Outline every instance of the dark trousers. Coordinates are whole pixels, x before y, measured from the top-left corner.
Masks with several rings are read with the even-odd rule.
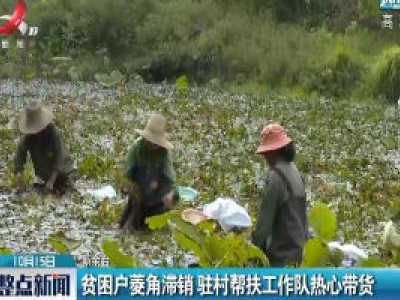
[[[72,187],[72,184],[68,175],[64,174],[61,174],[57,176],[57,177],[54,184],[54,189],[61,195],[65,194],[68,189]]]
[[[269,262],[271,267],[286,267],[288,266],[293,267],[297,267],[301,265],[302,259],[302,250],[298,250],[300,251],[291,251],[286,257],[281,255],[274,255],[266,253],[267,258],[268,256]]]
[[[53,187],[55,192],[59,195],[64,195],[67,191],[68,189],[73,187],[73,184],[69,175],[70,174],[58,174],[54,183]],[[43,182],[45,183],[34,183],[34,188],[38,194],[42,194],[44,193],[44,189],[47,181]]]
[[[144,229],[147,227],[144,220],[148,217],[164,213],[166,210],[162,202],[159,202],[154,205],[150,206],[144,203],[140,203],[135,195],[130,195],[127,203],[124,208],[121,218],[119,222],[119,228],[123,229],[123,227],[127,226],[131,227],[135,229]]]

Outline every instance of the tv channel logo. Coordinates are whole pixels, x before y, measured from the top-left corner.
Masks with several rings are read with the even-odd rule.
[[[0,26],[0,36],[8,36],[18,29],[21,35],[36,36],[38,33],[38,27],[29,27],[27,23],[24,20],[27,13],[27,9],[25,4],[23,0],[18,0],[16,6],[15,6],[13,15],[4,15],[0,16],[0,20],[6,20],[7,22]]]
[[[400,10],[400,0],[380,0],[380,9],[383,10]]]

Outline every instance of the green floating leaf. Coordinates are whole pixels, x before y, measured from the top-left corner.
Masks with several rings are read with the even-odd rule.
[[[309,221],[311,226],[314,230],[318,237],[324,240],[329,241],[333,239],[336,233],[337,225],[337,220],[335,214],[329,209],[327,205],[321,203],[317,203],[311,211],[309,215]]]
[[[262,250],[255,246],[251,243],[246,240],[242,235],[232,233],[223,238],[220,243],[226,244],[226,247],[229,252],[229,256],[228,256],[226,261],[228,265],[222,265],[228,267],[245,267],[250,265],[265,266],[269,266],[269,261]]]
[[[82,80],[82,73],[80,69],[75,66],[72,66],[72,67],[68,69],[68,74],[70,77],[72,81],[77,81]]]
[[[357,264],[358,267],[365,268],[382,268],[386,267],[385,264],[382,263],[378,257],[372,256],[365,259],[361,259]]]
[[[54,57],[53,56],[52,61],[60,61],[64,62],[69,61],[67,62],[72,61],[72,58],[70,57]]]
[[[263,267],[264,266],[269,266],[269,261],[267,257],[265,255],[263,251],[259,248],[251,244],[248,244],[246,248],[247,256],[248,259],[257,259],[261,261]]]
[[[209,233],[214,232],[216,228],[217,227],[215,222],[211,220],[207,220],[202,222],[198,224],[197,225],[197,226],[199,229]]]
[[[232,240],[228,237],[223,238],[216,234],[213,234],[208,236],[204,236],[204,241],[202,244],[203,250],[210,257],[214,267],[231,266],[232,256],[233,258],[232,252],[240,252],[242,249],[236,245],[236,247],[231,247]],[[246,253],[241,252],[242,256]],[[238,265],[239,263],[237,260],[236,262]]]
[[[146,218],[145,222],[149,227],[152,231],[153,230],[161,229],[168,225],[168,220],[169,220],[176,217],[180,217],[181,213],[181,212],[176,210],[172,210],[163,214],[157,215],[150,217]]]
[[[200,260],[199,262],[201,266],[206,267],[212,266],[215,259],[215,253],[213,254],[210,248],[209,243],[205,234],[199,230],[193,225],[186,222],[181,219],[179,213],[179,218],[168,220],[168,224],[171,229],[173,233],[174,238],[176,238],[179,245],[183,248],[187,250],[192,250]],[[224,245],[219,243],[220,247]]]
[[[105,87],[110,88],[108,87],[113,87],[123,83],[125,80],[125,76],[118,70],[113,70],[109,75],[104,73],[96,73],[94,76],[96,81]]]
[[[52,238],[49,238],[49,241],[51,245],[54,249],[56,251],[60,253],[69,253],[69,251],[66,245],[56,239]]]
[[[390,135],[384,139],[384,144],[387,149],[390,150],[396,149],[398,146],[398,144],[396,136]]]
[[[36,76],[36,71],[32,68],[26,68],[24,72],[24,76],[26,80],[31,80],[35,78]]]
[[[211,267],[213,266],[211,257],[209,257],[203,249],[195,242],[184,234],[178,231],[173,231],[173,236],[176,241],[182,248],[186,250],[191,251],[196,255],[199,260],[199,262],[200,266],[205,267]]]
[[[138,259],[124,254],[120,251],[118,242],[109,239],[105,239],[104,241],[103,239],[101,246],[104,253],[109,259],[110,263],[111,266],[116,267],[122,267],[126,268],[133,267],[141,267],[145,265]]]
[[[200,245],[203,245],[205,241],[205,233],[201,231],[194,225],[186,222],[181,219],[180,215],[179,214],[179,218],[171,218],[168,222],[169,225],[172,230],[177,230],[183,233],[190,238]]]
[[[304,249],[304,258],[301,264],[301,267],[306,267],[310,268],[315,267],[320,267],[326,265],[329,259],[329,255],[330,255],[328,246],[325,244],[323,240],[316,238],[315,239],[311,239],[306,242]]]
[[[7,255],[12,254],[12,250],[7,248],[0,248],[0,255]]]
[[[60,231],[50,236],[49,237],[49,242],[56,251],[62,253],[68,253],[73,251],[79,247],[81,245],[82,241],[73,239],[66,236],[64,232]]]

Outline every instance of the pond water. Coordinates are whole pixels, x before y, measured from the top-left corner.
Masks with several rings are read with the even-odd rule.
[[[259,141],[260,123],[281,121],[296,138],[303,168],[313,172],[308,178],[308,192],[310,205],[326,197],[329,204],[337,213],[340,221],[338,239],[354,243],[370,252],[375,252],[380,242],[381,222],[385,221],[385,205],[377,205],[372,197],[363,199],[358,190],[358,186],[374,177],[379,182],[379,176],[389,171],[380,159],[382,152],[393,167],[397,168],[397,175],[393,170],[390,175],[396,179],[400,170],[400,152],[398,148],[387,151],[375,142],[385,135],[399,135],[398,112],[392,109],[380,112],[380,106],[372,107],[337,103],[325,99],[315,103],[299,100],[284,101],[273,97],[266,102],[251,97],[197,88],[190,89],[186,99],[182,99],[174,90],[174,86],[156,85],[147,85],[140,82],[131,82],[126,89],[104,89],[96,84],[50,83],[40,80],[25,83],[17,81],[0,81],[0,132],[3,136],[0,152],[0,236],[4,237],[0,243],[0,247],[10,248],[14,252],[53,252],[47,238],[55,232],[63,231],[67,236],[81,241],[81,246],[72,252],[80,263],[88,256],[102,256],[100,245],[102,238],[118,239],[124,252],[137,255],[148,265],[186,265],[194,258],[178,248],[170,235],[163,232],[135,235],[122,239],[117,236],[117,224],[97,226],[90,222],[90,216],[96,212],[98,201],[75,192],[60,199],[40,196],[15,195],[10,188],[10,169],[18,133],[16,125],[20,111],[26,102],[35,99],[41,99],[50,104],[57,110],[61,128],[71,144],[77,167],[88,152],[108,160],[103,164],[112,170],[97,170],[103,174],[94,179],[82,179],[78,184],[83,188],[95,188],[112,183],[115,168],[124,161],[126,150],[135,137],[133,131],[134,127],[143,127],[149,114],[158,109],[169,115],[175,147],[174,157],[179,168],[180,185],[195,187],[200,193],[201,201],[208,202],[220,197],[239,196],[242,204],[255,215],[258,203],[256,196],[261,185],[264,166],[253,153]],[[351,165],[350,158],[356,160],[363,157],[370,165],[356,174],[348,171],[358,165]],[[112,204],[122,203],[127,200],[119,195],[116,199],[110,200]],[[388,197],[383,189],[381,197]]]

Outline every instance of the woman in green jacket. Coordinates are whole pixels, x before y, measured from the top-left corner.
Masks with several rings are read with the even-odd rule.
[[[263,129],[261,145],[257,148],[257,154],[264,156],[268,168],[264,188],[262,194],[260,207],[256,227],[252,234],[252,243],[262,249],[268,258],[272,267],[282,267],[290,265],[298,265],[302,262],[304,244],[308,238],[308,224],[305,187],[301,176],[294,162],[295,154],[295,148],[293,142],[285,133],[283,127],[277,124],[270,124]]]
[[[130,182],[129,197],[128,202],[121,217],[119,225],[120,230],[124,231],[128,230],[131,226],[136,229],[140,229],[145,228],[145,218],[162,213],[169,210],[174,202],[178,199],[178,190],[175,183],[176,177],[169,150],[173,148],[171,143],[166,139],[165,132],[165,119],[162,115],[156,114],[149,119],[145,130],[136,130],[142,136],[136,140],[130,148],[128,154],[124,170],[125,176]]]

